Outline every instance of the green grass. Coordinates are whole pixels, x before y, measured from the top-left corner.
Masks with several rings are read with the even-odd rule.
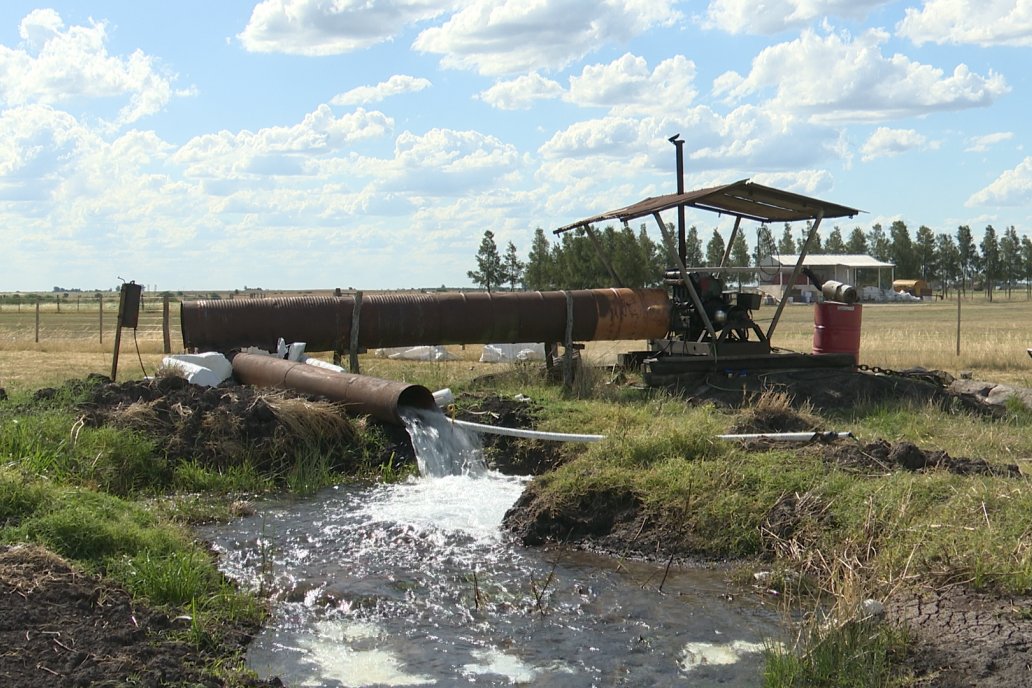
[[[771,644],[765,651],[764,685],[770,688],[792,687],[835,688],[875,688],[898,685],[901,678],[895,668],[896,661],[904,654],[908,638],[906,632],[878,623],[852,621],[845,624],[822,628],[816,623],[807,626],[807,634],[793,647]]]

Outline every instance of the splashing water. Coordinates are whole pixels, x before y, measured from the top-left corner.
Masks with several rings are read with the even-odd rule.
[[[457,475],[481,478],[487,471],[483,458],[479,435],[451,423],[441,411],[407,407],[399,407],[399,414],[412,440],[420,473],[423,477],[441,477]]]
[[[723,574],[718,571],[670,571],[654,564],[611,560],[573,551],[526,550],[515,545],[499,528],[505,511],[517,500],[528,480],[486,470],[475,434],[452,425],[443,414],[404,408],[403,414],[423,476],[392,485],[330,487],[310,500],[267,503],[253,516],[209,529],[208,538],[221,556],[222,571],[246,585],[265,588],[277,602],[268,624],[249,646],[247,665],[261,676],[280,676],[288,685],[340,687],[446,685],[506,686],[531,685],[547,688],[587,688],[600,685],[752,686],[759,676],[761,639],[776,634],[778,620],[759,605],[733,603],[724,596]]]

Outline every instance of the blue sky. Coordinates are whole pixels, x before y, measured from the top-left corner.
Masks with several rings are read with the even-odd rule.
[[[666,1],[662,0],[286,0],[153,3],[120,0],[35,3],[7,0],[0,4],[0,236],[4,247],[0,291],[115,287],[120,276],[163,290],[261,288],[286,289],[466,286],[483,231],[492,230],[502,250],[510,240],[525,255],[536,227],[551,228],[675,189],[673,133],[686,139],[686,189],[747,179],[863,209],[866,214],[839,223],[843,231],[898,220],[952,234],[964,223],[979,233],[988,224],[1032,235],[1032,69],[1032,3],[1028,0],[767,0]],[[688,214],[703,236],[730,228],[714,215]]]

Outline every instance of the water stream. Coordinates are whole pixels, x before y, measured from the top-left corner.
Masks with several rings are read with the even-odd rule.
[[[249,648],[247,662],[260,676],[278,676],[289,686],[531,685],[538,686],[754,686],[760,682],[763,639],[779,635],[779,614],[755,600],[731,601],[721,571],[675,568],[664,578],[664,566],[616,560],[563,549],[528,550],[508,541],[498,526],[504,514],[521,493],[526,480],[493,473],[460,452],[446,475],[414,479],[400,484],[330,488],[306,500],[263,504],[255,515],[203,533],[221,554],[225,572],[246,585],[270,591],[276,601],[273,616]]]

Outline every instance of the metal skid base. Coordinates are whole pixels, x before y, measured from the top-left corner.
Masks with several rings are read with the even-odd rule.
[[[642,367],[644,382],[651,386],[668,386],[691,381],[701,375],[713,372],[719,372],[737,376],[772,370],[811,369],[847,369],[856,367],[856,360],[852,353],[807,354],[797,353],[769,353],[765,355],[734,355],[718,357],[695,355],[668,355],[656,356],[654,352],[631,352],[629,363],[640,356],[639,363]]]

